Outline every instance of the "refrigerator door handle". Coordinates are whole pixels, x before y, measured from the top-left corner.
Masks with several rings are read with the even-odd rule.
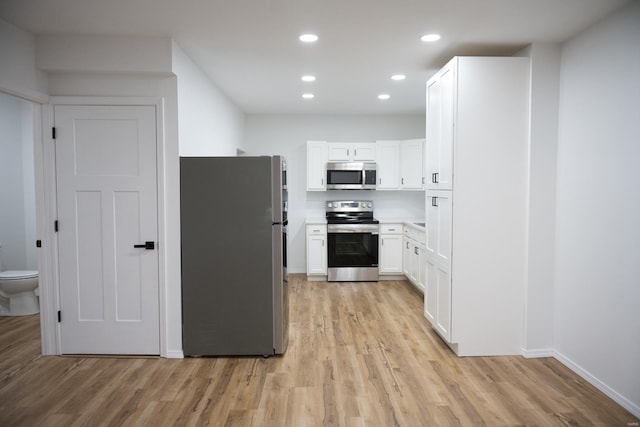
[[[285,286],[283,274],[283,238],[282,240],[283,227],[280,223],[272,226],[272,267],[273,275],[272,280],[273,294],[273,330],[274,350],[275,354],[283,354],[286,348],[286,337],[287,329],[286,320],[284,316],[285,300]]]

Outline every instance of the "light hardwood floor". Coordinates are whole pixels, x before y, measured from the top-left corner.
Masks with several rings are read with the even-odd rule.
[[[521,357],[493,357],[457,358],[439,339],[422,315],[422,298],[406,282],[354,283],[307,282],[301,274],[290,276],[290,345],[284,357],[201,358],[197,359],[40,357],[39,317],[0,318],[0,426],[89,426],[93,425],[162,426],[185,425],[238,426],[436,426],[456,425],[619,426],[637,425],[637,419],[554,359],[525,359]]]

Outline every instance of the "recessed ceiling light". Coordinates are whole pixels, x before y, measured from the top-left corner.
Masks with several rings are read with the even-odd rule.
[[[310,43],[314,42],[318,40],[318,36],[314,34],[302,34],[301,36],[300,34],[299,40],[303,42]]]
[[[390,95],[388,94],[380,94],[379,96],[378,94],[378,99],[382,100],[386,100],[390,99]]]
[[[398,74],[391,76],[391,79],[395,81],[401,81],[406,79],[406,76],[402,74]]]
[[[305,75],[301,77],[301,80],[305,82],[312,82],[316,80],[316,77],[312,75]]]
[[[305,99],[310,99],[314,98],[314,94],[310,93],[305,93],[301,96]]]
[[[442,37],[438,34],[426,34],[421,37],[421,40],[425,42],[433,42],[438,40]]]

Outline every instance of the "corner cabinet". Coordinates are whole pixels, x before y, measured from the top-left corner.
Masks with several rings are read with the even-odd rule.
[[[307,141],[307,191],[326,191],[326,185],[325,181],[326,177],[327,147],[326,141]]]
[[[423,139],[409,140],[401,141],[400,146],[400,188],[406,190],[422,190],[424,187],[424,173],[423,175],[424,157],[423,149],[425,142],[424,138]]]
[[[376,190],[422,190],[424,187],[424,151],[425,139],[415,139],[413,140],[395,140],[377,141],[377,172],[378,180]]]
[[[525,58],[503,57],[455,57],[427,82],[426,105],[426,203],[427,239],[425,247],[426,288],[424,298],[424,313],[434,328],[459,356],[521,355],[526,268],[528,128],[529,110],[529,60]]]
[[[321,276],[321,279],[326,278],[327,272],[327,226],[324,224],[306,224],[306,247],[307,275],[308,277],[317,276]]]

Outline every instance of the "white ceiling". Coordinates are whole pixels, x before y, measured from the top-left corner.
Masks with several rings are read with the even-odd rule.
[[[628,0],[182,0],[0,0],[0,18],[34,34],[109,34],[171,36],[231,99],[246,113],[414,114],[424,111],[424,82],[453,55],[510,55],[532,42],[561,42],[577,33],[623,4]],[[321,38],[315,44],[306,45],[298,41],[298,35],[305,32],[314,32]],[[441,34],[443,39],[433,44],[419,41],[421,35],[435,32]],[[315,83],[304,83],[299,78],[304,74],[313,74],[318,77]],[[390,76],[396,73],[406,74],[407,80],[400,82],[391,81]],[[302,100],[302,92],[313,92],[317,96],[312,100]],[[391,94],[391,99],[381,102],[376,96],[382,92]]]

